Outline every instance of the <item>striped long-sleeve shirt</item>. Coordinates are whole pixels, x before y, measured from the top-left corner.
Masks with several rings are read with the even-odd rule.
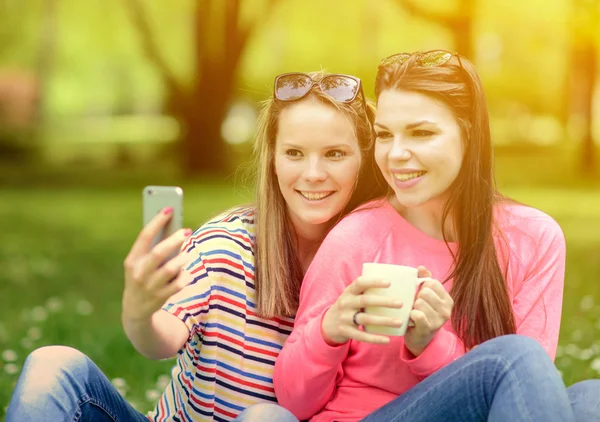
[[[293,318],[262,319],[256,315],[254,277],[254,208],[239,208],[221,215],[204,225],[191,236],[184,247],[192,258],[185,270],[190,274],[190,284],[175,296],[163,309],[181,319],[189,327],[190,337],[180,352],[172,372],[172,379],[155,409],[147,415],[151,421],[198,421],[202,420],[229,421],[236,417],[246,407],[259,402],[276,402],[272,379],[274,362],[293,326]]]

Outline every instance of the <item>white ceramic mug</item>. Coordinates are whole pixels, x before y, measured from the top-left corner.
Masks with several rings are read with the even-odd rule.
[[[368,314],[395,318],[402,320],[402,326],[398,327],[368,325],[364,327],[367,332],[377,334],[381,334],[391,336],[403,336],[408,326],[413,325],[411,320],[409,325],[409,314],[413,307],[415,296],[419,285],[428,278],[418,278],[418,269],[411,267],[391,264],[371,263],[364,263],[362,273],[364,277],[376,278],[390,282],[390,286],[386,288],[372,288],[365,291],[363,295],[376,295],[390,297],[400,300],[403,304],[402,308],[376,307],[368,307],[363,311]]]

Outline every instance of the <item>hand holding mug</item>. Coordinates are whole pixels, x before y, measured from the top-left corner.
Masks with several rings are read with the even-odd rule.
[[[388,336],[368,333],[359,329],[360,325],[367,325],[381,327],[398,327],[402,326],[402,321],[395,317],[371,315],[363,312],[363,308],[374,307],[382,307],[392,309],[401,309],[404,303],[396,298],[389,296],[364,295],[364,291],[375,288],[387,288],[391,282],[374,277],[361,276],[346,288],[331,307],[327,310],[322,320],[321,331],[326,342],[332,345],[343,344],[350,340],[354,340],[377,344],[388,344],[390,340]]]
[[[450,319],[454,303],[450,295],[439,281],[431,277],[432,275],[424,266],[418,267],[419,274],[419,278],[423,280],[421,287],[416,296],[413,307],[410,313],[410,319],[414,322],[414,326],[409,327],[405,335],[405,344],[409,351],[416,356],[420,355],[431,341],[439,329]]]

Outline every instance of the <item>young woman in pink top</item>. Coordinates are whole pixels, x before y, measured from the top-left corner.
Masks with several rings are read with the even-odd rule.
[[[302,420],[321,421],[549,421],[600,420],[600,380],[585,381],[566,388],[553,363],[558,341],[565,268],[565,239],[556,221],[542,212],[502,197],[494,186],[492,146],[488,113],[481,83],[470,61],[445,51],[396,54],[381,61],[376,81],[377,108],[375,158],[391,192],[387,198],[371,203],[346,217],[327,235],[304,278],[295,326],[276,362],[274,378],[275,391],[280,405]],[[362,325],[399,326],[402,322],[362,312],[368,306],[402,307],[394,299],[362,295],[367,288],[388,285],[383,281],[360,276],[365,261],[419,267],[420,277],[429,277],[418,292],[410,317],[414,323],[402,337],[391,337],[364,332]],[[295,420],[280,408],[272,411],[281,420]],[[240,420],[251,420],[253,407],[241,415]]]

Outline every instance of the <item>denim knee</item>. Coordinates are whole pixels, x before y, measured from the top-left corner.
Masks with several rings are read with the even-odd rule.
[[[241,422],[298,422],[298,419],[288,410],[274,403],[261,403],[252,406],[243,411],[234,421]]]
[[[24,385],[27,390],[26,394],[43,394],[54,389],[64,378],[65,374],[69,373],[75,376],[87,367],[87,362],[89,358],[84,354],[73,348],[65,346],[46,346],[37,349],[30,353],[24,364],[21,376],[27,379]]]
[[[500,357],[505,364],[516,365],[531,365],[531,369],[538,369],[542,370],[555,368],[553,363],[547,352],[537,340],[527,336],[512,334],[514,335],[506,335],[494,338],[483,343],[476,350],[480,349],[479,352],[492,356]]]

